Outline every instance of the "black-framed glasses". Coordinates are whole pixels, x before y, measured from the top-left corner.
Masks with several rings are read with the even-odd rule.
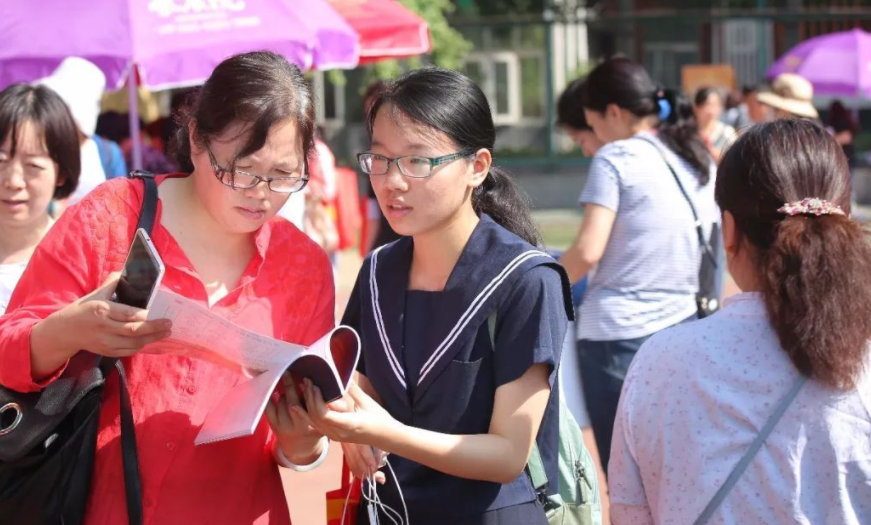
[[[211,150],[206,147],[216,177],[223,184],[234,189],[250,189],[265,181],[270,190],[276,193],[289,194],[301,191],[310,179],[305,169],[300,173],[294,173],[288,176],[276,177],[266,177],[252,174],[243,170],[225,168],[220,166]]]
[[[358,153],[357,158],[361,169],[365,174],[377,176],[386,174],[389,170],[391,163],[396,163],[402,175],[412,178],[427,178],[431,176],[435,167],[440,165],[449,163],[460,158],[469,157],[473,154],[467,150],[454,153],[438,157],[430,157],[409,155],[392,158],[370,152]]]

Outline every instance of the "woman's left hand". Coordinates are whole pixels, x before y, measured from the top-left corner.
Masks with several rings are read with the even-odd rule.
[[[304,382],[304,392],[309,422],[318,431],[336,441],[378,446],[376,436],[398,423],[388,412],[362,390],[356,383],[352,383],[345,397],[328,405],[324,401],[319,389],[307,379]]]
[[[283,391],[277,398],[273,398],[266,406],[266,416],[270,426],[275,434],[282,452],[288,460],[295,464],[303,465],[308,464],[315,460],[321,452],[321,441],[324,434],[311,426],[309,419],[302,408],[295,383],[288,371],[282,377]]]

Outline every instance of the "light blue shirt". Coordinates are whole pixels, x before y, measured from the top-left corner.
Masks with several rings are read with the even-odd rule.
[[[616,218],[603,256],[593,274],[579,314],[578,338],[597,341],[632,339],[650,335],[684,320],[696,312],[695,295],[699,288],[698,275],[702,255],[691,209],[681,192],[663,156],[664,153],[680,179],[708,232],[712,224],[720,222],[720,215],[714,200],[715,172],[712,162],[710,182],[702,186],[693,168],[660,142],[659,149],[645,140],[632,138],[608,144],[597,153],[592,162],[587,183],[580,196],[580,204],[596,204],[616,212]],[[658,141],[653,134],[643,133],[645,137]]]

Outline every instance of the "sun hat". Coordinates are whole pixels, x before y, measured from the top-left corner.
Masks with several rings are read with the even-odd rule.
[[[757,100],[761,103],[786,112],[799,117],[816,119],[820,116],[812,104],[813,86],[809,81],[799,75],[791,73],[783,73],[775,78],[769,91],[762,92],[757,95]]]
[[[100,105],[106,85],[106,79],[104,74],[94,63],[79,57],[67,57],[52,74],[33,83],[48,87],[55,91],[66,103],[81,132],[89,137],[95,134],[97,119],[101,110]]]

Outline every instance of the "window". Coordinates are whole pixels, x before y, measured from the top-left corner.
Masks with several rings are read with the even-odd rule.
[[[472,53],[467,59],[464,72],[481,87],[489,101],[494,120],[497,125],[512,124],[517,122],[521,116],[520,79],[519,62],[516,54],[508,52],[494,52],[492,53]]]
[[[521,79],[521,92],[522,96],[521,109],[522,116],[525,118],[545,118],[545,69],[543,60],[535,56],[527,56],[520,59]]]

